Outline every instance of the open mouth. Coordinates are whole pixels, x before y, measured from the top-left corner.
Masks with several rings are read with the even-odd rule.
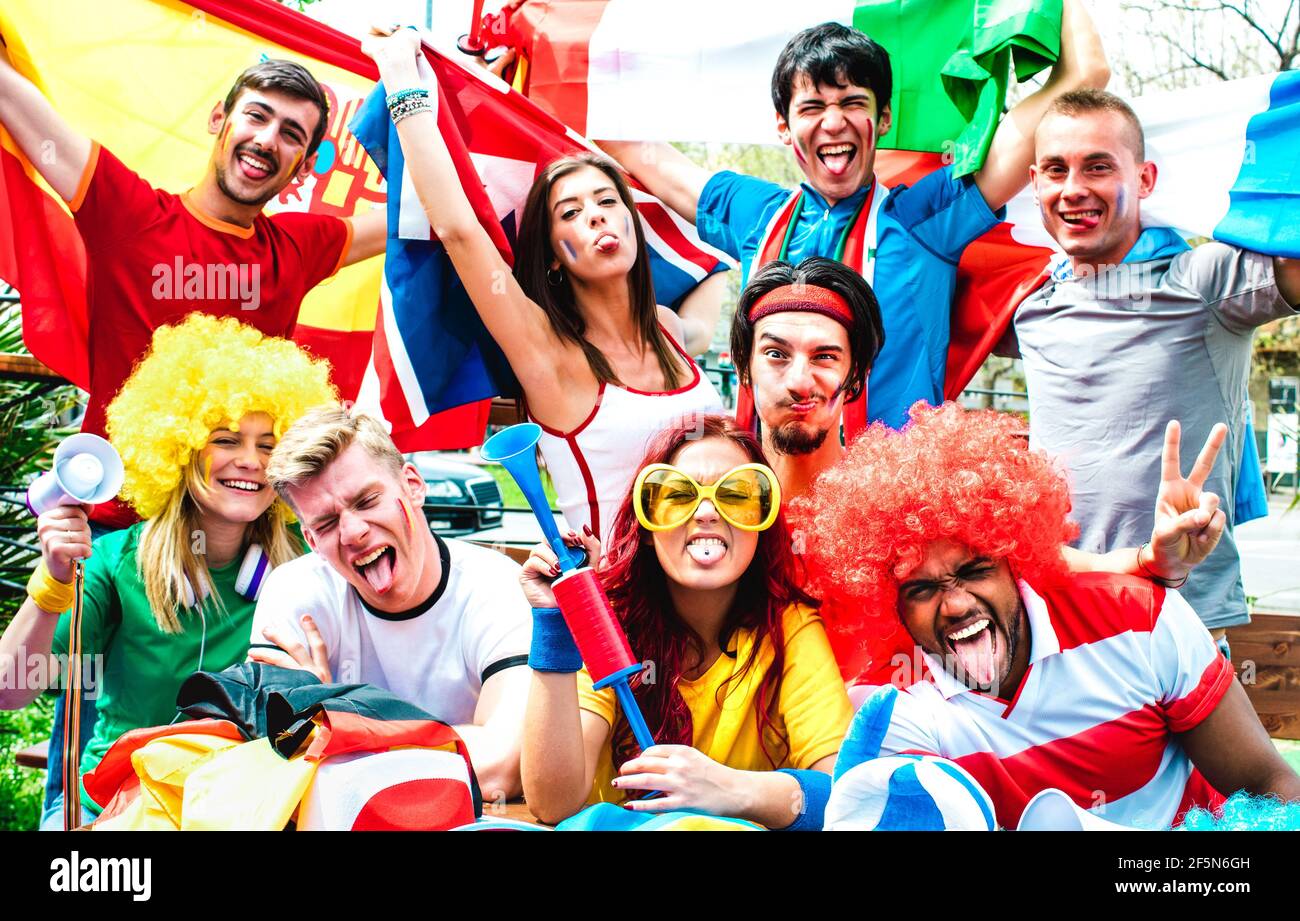
[[[817,149],[816,155],[830,173],[837,176],[843,175],[855,158],[857,153],[857,148],[854,144],[841,143],[824,145]]]
[[[366,581],[369,586],[378,594],[385,594],[393,585],[393,571],[396,558],[395,549],[390,545],[382,545],[353,561],[353,567]]]
[[[991,687],[996,679],[996,663],[999,644],[992,620],[985,616],[963,624],[946,634],[945,639],[967,681],[983,687]]]
[[[605,254],[616,252],[619,248],[621,242],[617,236],[609,233],[603,233],[596,239],[594,244],[596,249],[600,252]]]
[[[217,481],[223,486],[240,492],[255,493],[262,491],[267,486],[264,484],[259,484],[252,481],[237,479],[221,479]]]
[[[703,565],[711,565],[722,559],[728,551],[727,543],[721,538],[715,535],[697,535],[689,540],[686,545],[686,553],[696,562]]]
[[[1059,212],[1063,221],[1068,225],[1082,229],[1092,229],[1100,223],[1101,211],[1097,209],[1083,210],[1067,211]]]
[[[261,181],[276,172],[276,166],[273,160],[252,153],[245,149],[238,151],[237,158],[241,170],[246,177],[254,181]]]

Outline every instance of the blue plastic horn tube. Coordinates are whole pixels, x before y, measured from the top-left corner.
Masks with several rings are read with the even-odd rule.
[[[543,430],[534,423],[522,423],[505,429],[488,439],[479,451],[482,459],[502,464],[520,487],[542,530],[546,542],[558,559],[562,574],[553,585],[558,604],[596,688],[612,687],[642,751],[655,743],[629,685],[630,678],[641,670],[641,664],[635,660],[626,638],[592,569],[586,565],[585,554],[568,546],[560,535],[543,489],[535,457],[535,447]]]

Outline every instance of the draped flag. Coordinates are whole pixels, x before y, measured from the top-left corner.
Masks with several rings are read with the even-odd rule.
[[[516,388],[500,352],[489,339],[432,231],[410,180],[380,86],[376,88],[351,124],[351,129],[389,179],[389,238],[381,316],[375,339],[374,359],[362,386],[361,405],[379,402],[398,439],[405,425],[417,425],[443,403],[473,398],[480,393],[514,394]],[[462,67],[428,48],[426,83],[436,104],[438,128],[453,155],[465,192],[508,263],[527,191],[542,168],[557,157],[592,148],[585,140],[484,70]],[[647,243],[656,296],[660,303],[675,306],[706,276],[730,267],[726,256],[701,241],[692,226],[642,190],[633,189]],[[467,343],[487,343],[455,380],[448,378],[446,365],[425,351],[432,327]]]
[[[752,0],[656,0],[514,0],[492,24],[523,57],[515,78],[527,95],[578,132],[597,139],[725,141],[766,144],[775,141],[769,77],[781,49],[796,32],[821,22],[837,22],[867,33],[891,53],[893,129],[881,140],[881,148],[950,154],[959,176],[976,170],[982,161],[1005,101],[1009,69],[1022,81],[1054,63],[1059,50],[1061,0],[814,0],[764,4],[760,15]]]
[[[212,141],[204,131],[208,114],[241,70],[266,57],[287,58],[305,65],[325,87],[332,111],[313,175],[270,201],[266,211],[303,210],[347,217],[386,203],[387,191],[381,172],[347,128],[377,76],[372,61],[361,53],[358,40],[269,0],[4,0],[0,26],[11,59],[76,129],[99,141],[155,186],[175,191],[190,187],[203,173]],[[405,269],[426,281],[442,270],[432,287],[452,298],[447,303],[410,301],[400,323],[375,334],[384,263],[377,258],[344,269],[309,293],[302,303],[294,338],[310,350],[331,360],[340,393],[382,413],[402,450],[466,447],[480,442],[487,419],[486,396],[512,392],[512,379],[468,304],[454,302],[459,283],[435,261],[414,262],[408,255]],[[35,357],[83,388],[89,383],[85,251],[68,211],[0,126],[0,275],[22,295],[25,341]],[[515,211],[541,162],[586,143],[530,104],[447,63],[447,80],[460,81],[457,100],[469,93],[494,102],[463,122],[476,168],[487,183],[486,214],[507,243]],[[642,205],[660,303],[673,304],[706,275],[727,265],[696,238],[692,227],[650,200]],[[397,360],[400,352],[423,370],[437,364],[434,383],[420,382]],[[515,130],[533,132],[537,137],[510,139]],[[384,308],[393,316],[390,284]]]
[[[303,210],[341,216],[357,214],[384,201],[383,179],[344,126],[375,80],[372,62],[360,53],[358,42],[268,0],[200,0],[190,3],[143,0],[6,0],[0,12],[0,24],[13,64],[48,96],[57,111],[77,130],[97,140],[154,185],[178,192],[191,186],[202,175],[212,144],[204,129],[212,105],[223,98],[237,74],[265,56],[293,59],[309,68],[325,88],[332,110],[313,176],[286,189],[266,207],[268,212]],[[85,252],[70,215],[0,128],[0,274],[22,294],[25,341],[35,357],[83,388],[88,386]],[[346,268],[307,295],[298,317],[297,340],[332,362],[335,382],[346,398],[355,394],[368,358],[376,308],[380,259]]]
[[[709,3],[663,0],[649,7],[631,0],[514,0],[489,24],[491,39],[515,47],[520,57],[513,80],[542,106],[591,138],[776,143],[769,81],[779,50],[799,30],[826,20],[851,25],[875,37],[890,53],[895,82],[891,103],[894,128],[882,138],[876,173],[887,185],[909,184],[948,161],[966,172],[978,167],[996,124],[1010,71],[1020,80],[1051,62],[1059,51],[1060,3],[1029,0],[807,0],[796,5],[774,4],[757,17],[746,0],[719,0]],[[1187,237],[1210,237],[1271,255],[1300,255],[1300,223],[1295,220],[1300,190],[1300,73],[1285,72],[1130,99],[1146,130],[1148,154],[1160,171],[1154,196],[1143,202],[1144,224],[1172,226]],[[1008,204],[1006,220],[964,251],[954,300],[945,396],[957,397],[1003,335],[1020,300],[1037,285],[1053,248],[1029,189]]]

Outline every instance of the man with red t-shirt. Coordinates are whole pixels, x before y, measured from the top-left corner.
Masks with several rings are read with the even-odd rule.
[[[288,61],[269,59],[241,73],[223,102],[213,106],[206,129],[216,138],[205,173],[191,189],[179,195],[156,189],[96,142],[69,127],[40,92],[0,54],[0,120],[52,189],[67,202],[86,248],[90,341],[90,393],[83,430],[104,434],[104,410],[148,346],[154,330],[197,310],[220,316],[232,315],[270,335],[291,335],[304,294],[340,268],[384,251],[385,221],[381,208],[349,219],[304,213],[262,214],[263,207],[287,185],[310,174],[327,123],[328,107],[323,89],[305,68]],[[126,507],[113,504],[97,508],[97,522],[120,527],[130,520]]]

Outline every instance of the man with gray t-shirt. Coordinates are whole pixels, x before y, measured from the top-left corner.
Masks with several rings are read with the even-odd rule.
[[[1152,526],[1151,488],[1160,478],[1159,449],[1168,419],[1180,420],[1185,437],[1196,444],[1220,421],[1228,425],[1228,440],[1204,487],[1222,497],[1229,524],[1216,550],[1192,574],[1181,591],[1212,632],[1248,621],[1236,546],[1230,530],[1245,429],[1243,415],[1254,328],[1293,313],[1300,296],[1300,262],[1262,255],[1212,241],[1192,249],[1169,227],[1141,228],[1139,203],[1155,188],[1156,167],[1146,160],[1141,127],[1131,109],[1117,97],[1104,92],[1082,91],[1060,97],[1038,127],[1031,177],[1046,228],[1064,252],[1053,260],[1048,281],[1020,305],[1013,321],[1029,388],[1031,437],[1035,444],[1060,458],[1070,471],[1081,550],[1100,551],[1144,541]]]

